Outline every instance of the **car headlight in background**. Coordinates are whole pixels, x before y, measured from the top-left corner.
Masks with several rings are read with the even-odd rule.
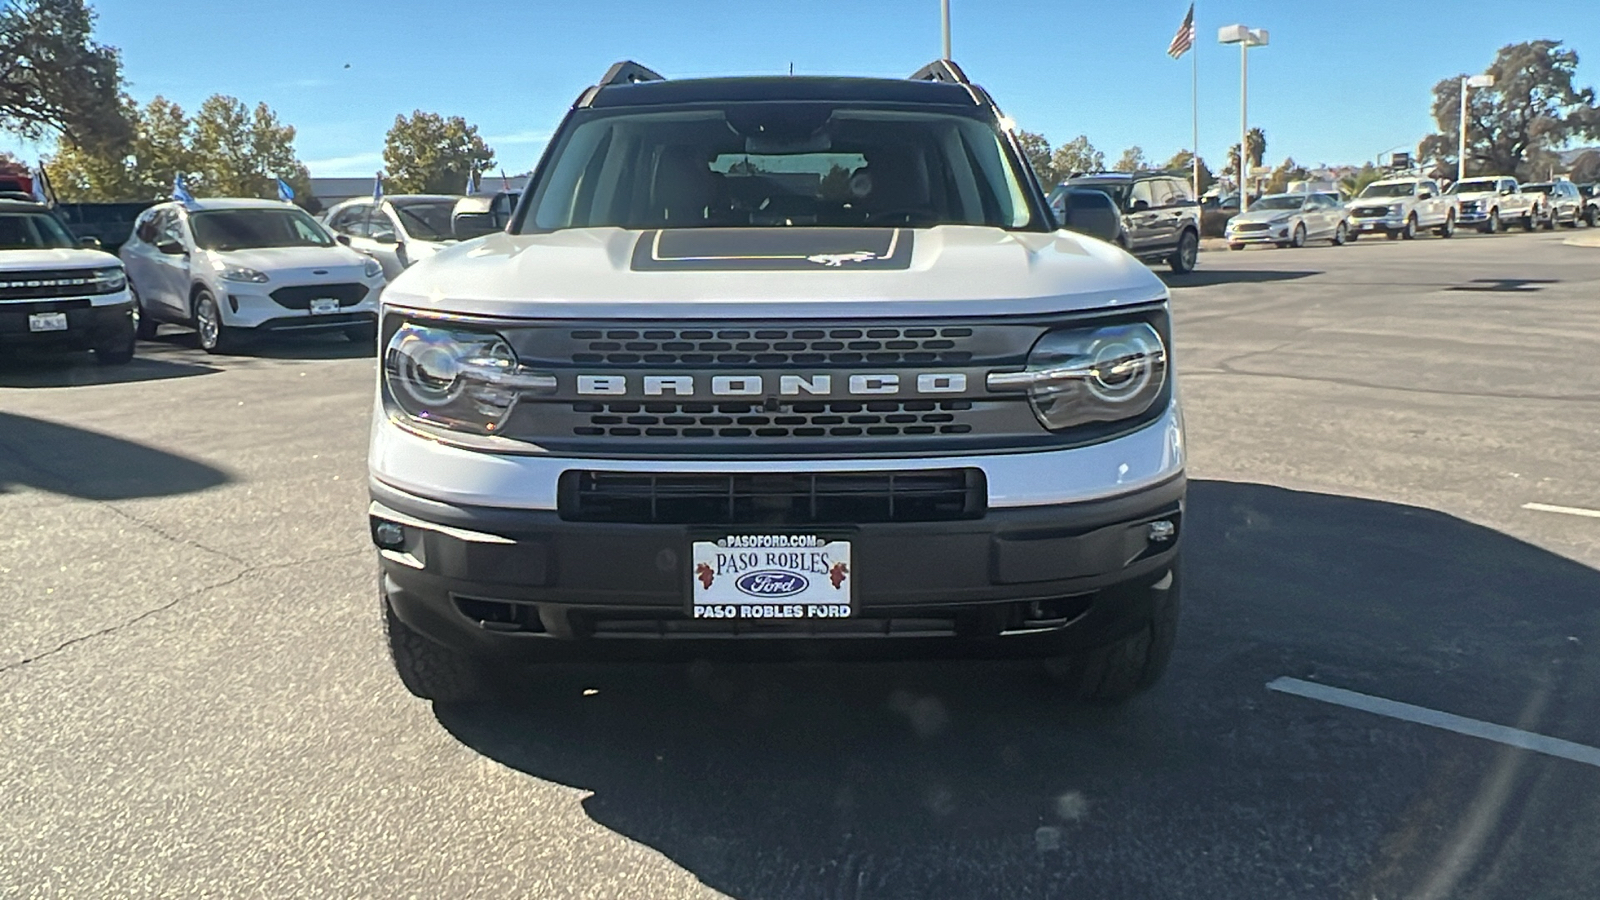
[[[554,375],[529,373],[521,368],[510,345],[497,334],[444,325],[429,325],[412,322],[401,326],[390,339],[384,352],[384,373],[390,396],[410,418],[453,430],[492,435],[499,429],[523,393],[553,393],[557,385]]]
[[[231,264],[225,264],[220,267],[219,278],[230,281],[252,283],[266,283],[270,280],[266,274],[257,270]]]
[[[127,284],[125,270],[120,265],[93,270],[91,277],[91,285],[98,293],[113,293],[123,290]]]
[[[1149,410],[1166,387],[1167,351],[1159,332],[1147,322],[1049,332],[1040,339],[1030,353],[1025,372],[989,374],[986,382],[992,391],[1026,390],[1036,418],[1048,429],[1060,430],[1098,422],[1115,422],[1135,417]]]
[[[380,276],[383,272],[381,264],[375,258],[367,257],[364,263],[364,276],[368,278],[374,278]]]

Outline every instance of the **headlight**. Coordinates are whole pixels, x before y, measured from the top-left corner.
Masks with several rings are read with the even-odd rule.
[[[1388,211],[1390,215],[1399,215],[1405,210],[1402,204],[1394,204],[1389,207]]]
[[[367,257],[364,263],[364,276],[368,278],[372,278],[380,276],[383,272],[381,264],[375,259]]]
[[[113,266],[94,270],[91,276],[91,284],[99,293],[114,293],[125,288],[127,284],[125,270],[120,266]]]
[[[1167,353],[1160,334],[1150,324],[1142,322],[1088,329],[1059,330],[1044,334],[1030,353],[1026,371],[1015,373],[992,373],[986,380],[991,391],[1026,390],[1036,417],[1047,429],[1060,430],[1097,422],[1113,422],[1132,418],[1148,411],[1166,386]]]
[[[254,269],[225,263],[221,268],[219,275],[224,280],[239,282],[258,283],[265,283],[270,280],[266,274]]]
[[[392,336],[385,351],[384,370],[390,396],[409,417],[450,429],[491,435],[500,428],[523,393],[552,393],[556,388],[556,377],[525,372],[508,343],[497,334],[440,325],[406,324]]]

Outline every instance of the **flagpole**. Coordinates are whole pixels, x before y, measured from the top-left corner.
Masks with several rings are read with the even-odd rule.
[[[1192,78],[1191,83],[1192,123],[1192,139],[1194,194],[1197,200],[1202,192],[1200,172],[1201,165],[1198,148],[1198,40],[1191,49]],[[1197,26],[1191,19],[1191,30],[1192,34],[1198,34]]]

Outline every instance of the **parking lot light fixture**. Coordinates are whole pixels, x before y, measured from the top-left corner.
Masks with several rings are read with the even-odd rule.
[[[1241,48],[1241,121],[1238,175],[1239,207],[1241,214],[1248,211],[1248,109],[1247,102],[1248,80],[1248,51],[1250,47],[1265,46],[1269,43],[1269,32],[1264,29],[1253,29],[1241,24],[1220,27],[1218,34],[1219,44],[1238,44]]]
[[[1458,182],[1465,178],[1468,100],[1468,89],[1492,87],[1495,83],[1495,76],[1485,74],[1461,78],[1458,159]]]

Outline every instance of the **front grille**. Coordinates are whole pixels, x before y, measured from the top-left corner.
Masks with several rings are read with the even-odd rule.
[[[722,438],[886,437],[969,434],[974,426],[961,418],[973,409],[973,401],[919,401],[831,402],[800,402],[772,411],[762,404],[671,402],[627,403],[573,403],[572,411],[583,416],[571,430],[575,436]]]
[[[1268,230],[1270,226],[1266,223],[1241,223],[1235,227],[1235,232],[1260,232]]]
[[[79,269],[75,270],[45,270],[8,272],[0,273],[0,301],[68,297],[78,297],[116,292],[122,287],[113,287],[110,283],[93,281],[91,270]]]
[[[1380,218],[1388,215],[1388,207],[1358,207],[1353,210],[1353,214],[1358,217],[1369,218]]]
[[[731,365],[908,364],[963,364],[973,360],[972,327],[863,327],[857,328],[645,329],[588,329],[571,331],[573,364]]]
[[[763,525],[801,525],[947,521],[982,517],[986,509],[987,489],[982,470],[972,468],[888,472],[681,474],[569,471],[561,476],[558,505],[561,518],[571,521],[646,524]]]
[[[360,303],[367,293],[367,287],[358,283],[342,283],[339,284],[286,286],[271,292],[272,299],[279,305],[289,309],[309,309],[312,299],[336,298],[341,306],[352,306]]]

